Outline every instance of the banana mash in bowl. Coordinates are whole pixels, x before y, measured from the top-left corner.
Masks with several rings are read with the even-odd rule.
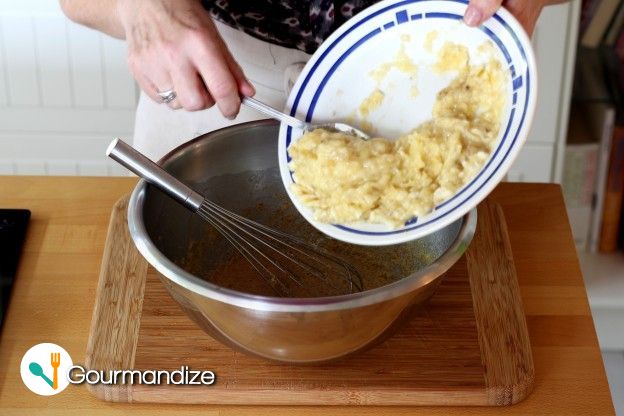
[[[481,65],[470,65],[467,47],[447,42],[441,50],[438,65],[441,71],[457,71],[458,75],[447,87],[438,93],[433,109],[433,117],[412,131],[394,141],[384,138],[375,138],[365,141],[351,135],[319,129],[306,133],[288,148],[291,159],[288,167],[296,179],[291,190],[305,205],[313,209],[316,220],[325,223],[349,224],[362,221],[389,225],[398,228],[413,218],[429,214],[439,204],[453,196],[458,190],[475,177],[488,158],[500,129],[502,110],[505,106],[504,82],[509,76],[496,59]]]
[[[372,138],[366,141],[342,133],[318,129],[305,133],[281,125],[279,142],[280,169],[286,189],[294,204],[311,224],[332,237],[355,244],[376,245],[396,244],[418,238],[441,228],[473,209],[505,175],[527,136],[535,105],[536,70],[532,50],[527,37],[513,17],[502,9],[480,28],[469,28],[460,21],[465,4],[441,1],[415,2],[382,1],[354,18],[362,20],[352,27],[342,28],[325,42],[307,65],[292,92],[288,104],[289,113],[312,122],[344,121],[368,132]]]

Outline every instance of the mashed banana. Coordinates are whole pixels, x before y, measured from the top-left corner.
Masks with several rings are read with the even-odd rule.
[[[349,135],[318,129],[307,133],[288,148],[291,159],[289,166],[296,180],[291,189],[305,205],[312,208],[318,221],[329,223],[349,223],[362,221],[400,226],[413,217],[427,214],[437,205],[453,195],[477,174],[488,158],[499,131],[502,112],[506,105],[504,86],[507,74],[496,59],[490,59],[486,64],[470,66],[468,50],[462,45],[447,43],[442,48],[434,69],[438,71],[458,71],[458,75],[448,86],[438,93],[433,109],[433,118],[395,141],[379,138],[364,141]]]
[[[409,37],[402,37],[399,52],[393,61],[387,62],[381,65],[370,73],[371,78],[379,83],[385,78],[392,69],[394,69],[414,77],[417,73],[418,67],[412,60],[406,51],[406,44],[409,40]]]

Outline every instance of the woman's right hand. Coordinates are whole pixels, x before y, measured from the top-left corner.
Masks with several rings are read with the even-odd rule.
[[[256,92],[233,57],[217,31],[213,22],[198,0],[117,0],[117,14],[124,29],[128,47],[128,63],[130,70],[144,92],[157,102],[163,102],[158,93],[173,89],[178,97],[167,105],[173,108],[183,108],[189,111],[201,110],[212,106],[216,103],[223,116],[232,119],[237,115],[240,107],[240,96],[252,96]]]

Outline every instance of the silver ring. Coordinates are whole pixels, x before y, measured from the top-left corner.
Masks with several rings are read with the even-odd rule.
[[[161,92],[157,92],[157,94],[161,99],[162,103],[169,103],[174,100],[177,96],[176,92],[172,89],[171,89]]]

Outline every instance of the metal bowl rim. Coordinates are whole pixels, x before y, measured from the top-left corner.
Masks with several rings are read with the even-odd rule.
[[[157,271],[174,283],[201,296],[235,306],[266,312],[319,312],[358,308],[390,300],[413,291],[437,279],[455,263],[465,251],[474,236],[477,220],[476,207],[462,218],[462,225],[455,240],[443,254],[435,261],[421,270],[390,284],[362,292],[337,296],[309,298],[296,298],[259,296],[224,288],[192,275],[177,265],[163,254],[150,239],[142,219],[143,208],[148,183],[140,179],[132,193],[128,206],[128,224],[131,236],[138,250]],[[219,133],[230,132],[251,127],[272,124],[263,119],[223,128],[198,137],[177,147],[162,158],[158,164],[163,164],[184,149]]]

